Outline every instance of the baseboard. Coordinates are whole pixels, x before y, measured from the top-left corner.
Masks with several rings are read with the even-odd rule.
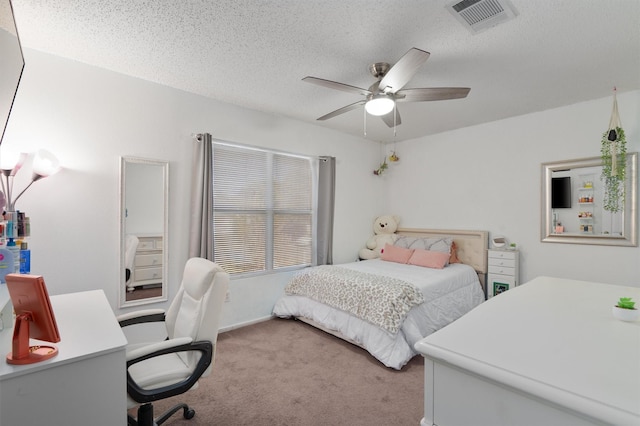
[[[223,333],[229,331],[240,328],[255,324],[262,322],[267,321],[273,318],[273,317],[274,316],[270,315],[268,316],[256,319],[241,323],[234,324],[229,326],[223,327],[219,329],[219,333]]]

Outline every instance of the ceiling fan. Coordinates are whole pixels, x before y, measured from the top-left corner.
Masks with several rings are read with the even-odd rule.
[[[396,103],[401,102],[412,102],[433,101],[464,98],[469,92],[471,88],[451,87],[425,88],[402,89],[415,74],[420,66],[429,58],[430,53],[413,47],[392,66],[385,62],[375,63],[369,66],[369,71],[378,80],[367,89],[357,87],[329,80],[308,76],[302,79],[303,81],[329,88],[364,96],[365,98],[320,117],[316,120],[326,120],[355,109],[362,105],[369,114],[381,117],[384,122],[390,127],[402,124]]]

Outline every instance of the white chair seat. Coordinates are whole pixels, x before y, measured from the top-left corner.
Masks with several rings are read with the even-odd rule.
[[[178,383],[187,379],[192,373],[192,368],[185,364],[180,356],[176,354],[168,354],[152,358],[144,362],[132,365],[128,370],[133,380],[141,387],[145,389],[153,389]],[[129,397],[128,398],[128,408],[132,408],[140,404]],[[196,389],[197,384],[190,389]]]

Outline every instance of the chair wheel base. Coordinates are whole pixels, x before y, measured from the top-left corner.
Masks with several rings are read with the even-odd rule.
[[[134,419],[130,416],[128,416],[128,426],[159,426],[165,422],[180,410],[183,410],[183,417],[188,420],[192,419],[196,414],[195,410],[191,408],[186,404],[182,403],[174,406],[156,419],[153,418],[153,407],[151,403],[142,404],[138,409],[138,418]]]
[[[186,419],[192,419],[195,415],[195,410],[191,409],[187,404],[182,403],[174,406],[168,410],[155,420],[157,425],[161,425],[163,423],[167,420],[177,412],[182,409],[183,411],[183,417]]]
[[[192,419],[195,415],[195,410],[191,409],[185,409],[183,415],[185,419]]]

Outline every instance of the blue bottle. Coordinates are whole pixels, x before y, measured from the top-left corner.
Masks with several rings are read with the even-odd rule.
[[[27,242],[22,242],[19,255],[20,257],[20,271],[19,269],[20,274],[30,274],[30,252]]]

